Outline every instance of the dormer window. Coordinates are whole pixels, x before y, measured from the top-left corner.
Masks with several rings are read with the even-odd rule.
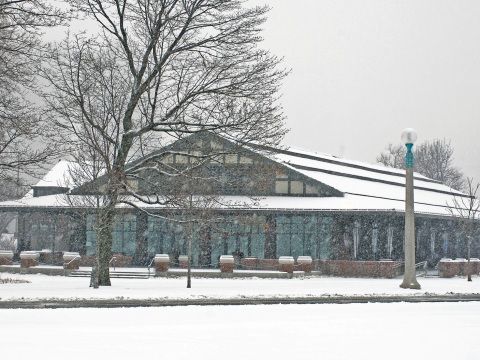
[[[63,187],[51,186],[47,187],[32,187],[33,189],[33,197],[39,197],[51,195],[66,194],[69,190],[69,188]]]
[[[308,185],[303,182],[299,180],[288,180],[288,178],[284,179],[278,177],[275,182],[275,193],[278,195],[308,195],[312,196],[319,195],[318,191],[315,187]]]
[[[304,192],[304,183],[300,181],[290,181],[290,194],[295,195],[302,195]]]

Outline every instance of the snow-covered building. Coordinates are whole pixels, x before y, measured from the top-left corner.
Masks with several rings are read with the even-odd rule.
[[[160,165],[166,169],[191,163],[193,158],[204,161],[202,183],[195,196],[207,194],[216,198],[201,215],[203,220],[195,223],[193,233],[193,264],[199,266],[216,266],[220,255],[226,254],[263,259],[308,255],[315,259],[374,260],[385,259],[404,259],[405,171],[291,148],[274,149],[243,147],[218,135],[204,134],[191,136],[187,142],[177,141],[161,151],[164,155]],[[19,200],[0,203],[0,211],[16,211],[19,216],[19,249],[66,251],[78,251],[84,256],[95,255],[95,207],[85,200],[100,196],[104,188],[101,178],[69,191],[68,169],[72,165],[62,160],[35,186],[29,195]],[[132,257],[134,264],[145,265],[158,253],[166,253],[175,258],[187,252],[188,223],[171,222],[171,219],[186,220],[193,210],[181,206],[163,205],[153,201],[148,204],[129,197],[129,202],[135,206],[119,204],[113,236],[113,252]],[[442,257],[465,257],[465,241],[448,209],[454,198],[468,196],[420,174],[415,175],[416,249],[417,261],[428,260],[434,264]],[[168,196],[186,185],[180,178],[160,180],[153,173],[143,170],[128,185],[146,199]],[[202,157],[206,148],[216,150],[216,156]],[[472,249],[472,256],[480,256],[480,250],[476,244]],[[128,164],[130,169],[135,169],[144,158]],[[156,185],[153,192],[147,183]]]

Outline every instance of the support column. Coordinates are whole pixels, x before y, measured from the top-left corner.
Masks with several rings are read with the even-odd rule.
[[[276,234],[275,215],[267,215],[265,225],[265,250],[264,259],[276,259]]]
[[[21,212],[17,212],[17,238],[18,244],[17,242],[16,258],[22,251],[26,250],[26,228],[25,224],[26,220],[25,217],[25,213]]]
[[[136,213],[136,244],[134,257],[133,262],[136,265],[140,265],[144,266],[148,265],[149,260],[148,257],[148,215],[142,212]]]

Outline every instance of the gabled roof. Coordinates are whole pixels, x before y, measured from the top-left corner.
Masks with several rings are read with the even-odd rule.
[[[61,160],[55,164],[40,181],[32,187],[71,187],[71,180],[69,172],[70,167],[74,164],[70,161],[65,160]]]
[[[317,197],[285,196],[268,196],[257,200],[250,208],[262,210],[323,211],[364,211],[403,212],[405,207],[405,171],[386,167],[380,165],[339,158],[331,155],[315,153],[293,148],[276,149],[261,147],[262,152],[249,144],[248,151],[254,151],[259,155],[305,177],[323,185],[334,189],[345,196]],[[415,172],[415,212],[435,215],[450,216],[447,207],[453,203],[454,196],[467,196],[467,195],[419,174]],[[65,207],[66,202],[59,200],[58,194],[34,199],[25,199],[0,203],[0,208],[45,207]],[[36,186],[46,186],[62,183],[71,163],[61,162],[54,167]],[[224,198],[238,203],[245,202],[246,197],[225,196]],[[231,140],[221,139],[225,143],[231,143]],[[134,162],[128,166],[136,166]],[[170,145],[166,150],[172,149]],[[144,207],[152,207],[139,204]]]
[[[344,159],[331,155],[315,153],[293,148],[279,149],[271,156],[272,159],[310,178],[332,187],[352,198],[364,199],[359,203],[365,203],[362,207],[369,208],[367,202],[371,203],[376,202],[379,210],[398,209],[398,205],[393,207],[389,206],[398,202],[403,203],[405,198],[405,170],[390,168],[380,165]],[[426,177],[418,173],[414,173],[415,202],[417,209],[422,208],[424,212],[445,214],[447,205],[451,205],[454,196],[467,196],[466,194],[451,188],[435,180]],[[403,209],[404,205],[399,209]]]

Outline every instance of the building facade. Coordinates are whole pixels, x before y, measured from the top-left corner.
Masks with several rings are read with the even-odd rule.
[[[165,253],[176,259],[187,252],[188,239],[192,238],[194,266],[217,267],[220,255],[232,254],[240,258],[276,259],[280,256],[310,256],[315,259],[372,261],[384,259],[402,260],[404,256],[404,215],[405,171],[292,149],[272,149],[244,147],[217,135],[205,134],[174,143],[157,155],[156,171],[137,169],[143,158],[128,165],[136,175],[128,182],[130,187],[150,201],[153,195],[178,199],[206,197],[210,202],[194,206],[172,200],[173,205],[136,202],[135,207],[119,206],[113,231],[113,253],[131,257],[133,265],[146,266],[157,253]],[[100,179],[67,192],[70,185],[58,182],[68,169],[68,162],[61,162],[36,186],[31,194],[19,200],[0,203],[0,210],[18,212],[18,250],[78,251],[87,258],[96,254],[96,208],[88,205],[81,198],[101,197],[104,184]],[[415,173],[416,249],[417,262],[427,260],[432,266],[444,257],[453,258],[466,257],[466,240],[457,221],[448,210],[455,198],[467,195]],[[160,178],[165,169],[185,169],[196,168],[188,177]],[[472,242],[471,257],[480,257],[479,240]]]

